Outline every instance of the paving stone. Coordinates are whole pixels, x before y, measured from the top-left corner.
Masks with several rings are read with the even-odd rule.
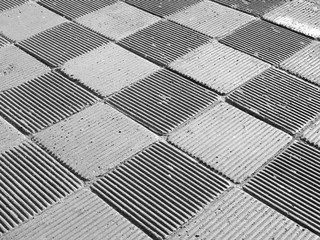
[[[11,0],[9,1],[1,1],[0,4],[0,12],[5,11],[12,8],[16,7],[23,4],[24,3],[28,1],[29,0]]]
[[[4,152],[4,151],[9,149],[15,146],[20,144],[21,142],[25,140],[25,139],[24,135],[20,133],[10,124],[2,118],[0,116],[0,153]]]
[[[320,148],[320,119],[315,122],[308,128],[305,130],[302,136],[303,139],[316,146]]]

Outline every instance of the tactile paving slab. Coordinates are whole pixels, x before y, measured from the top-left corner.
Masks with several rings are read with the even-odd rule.
[[[146,240],[150,238],[139,229],[122,216],[98,197],[86,189],[84,189],[75,193],[60,203],[55,205],[41,215],[23,225],[6,235],[5,234],[4,240],[21,239],[19,240],[40,239],[83,240],[94,240],[101,239],[116,240],[120,239],[137,240]]]
[[[62,66],[62,70],[71,77],[78,80],[85,85],[94,91],[98,92],[100,95],[107,96],[137,81],[146,77],[160,69],[158,66],[113,43],[109,43],[71,60],[66,63]]]
[[[134,6],[142,9],[153,14],[163,17],[174,13],[180,10],[182,10],[202,0],[185,0],[181,1],[163,0],[154,0],[150,1],[140,0],[125,0],[125,2],[126,2],[133,5]]]
[[[0,13],[0,29],[4,35],[13,40],[19,41],[25,39],[43,31],[60,24],[67,20],[41,6],[36,3],[30,1],[22,5],[7,11]]]
[[[130,5],[120,1],[119,1],[111,5],[98,10],[79,18],[76,21],[81,24],[102,34],[113,40],[119,41],[123,38],[128,36],[138,31],[139,30],[151,25],[161,19],[158,17],[134,7]]]
[[[4,46],[9,44],[10,42],[2,36],[0,36],[0,48]]]
[[[219,37],[223,36],[245,24],[255,19],[253,16],[237,11],[213,2],[208,0],[204,0],[194,5],[189,8],[185,9],[167,17],[167,18],[180,24],[195,30],[212,37]]]
[[[58,66],[73,58],[90,51],[104,44],[109,42],[106,38],[79,25],[71,22],[67,22],[40,33],[32,37],[18,43],[18,45],[31,54],[41,59],[51,66]]]
[[[73,192],[77,189],[81,187],[82,184],[80,180],[46,153],[34,144],[30,142],[25,142],[0,154],[1,188],[0,203],[1,207],[0,211],[1,215],[0,230],[0,235],[11,230],[18,225],[42,211]]]
[[[318,41],[314,41],[314,42],[295,54],[291,57],[284,61],[281,65],[281,67],[287,70],[316,84],[320,86],[320,44]]]
[[[19,85],[42,75],[50,71],[50,68],[18,48],[12,45],[11,46],[7,46],[0,49],[0,91],[3,91]]]
[[[216,101],[218,96],[214,93],[193,83],[190,81],[178,75],[167,70],[162,70],[150,76],[119,92],[107,99],[108,102],[123,112],[153,131],[161,135],[166,134],[185,121]]]
[[[150,145],[156,141],[156,136],[151,132],[116,110],[106,104],[98,103],[74,115],[70,118],[40,132],[35,135],[35,140],[41,145],[62,161],[72,168],[82,176],[88,179],[92,179],[96,176],[104,174],[110,169]]]
[[[104,177],[100,179],[91,186],[92,190],[108,203],[127,216],[151,236],[157,239],[166,237],[196,214],[198,211],[228,188],[229,184],[223,179],[211,171],[167,144],[159,142],[140,153]]]
[[[285,0],[214,0],[214,1],[225,5],[241,11],[256,15],[262,15],[267,12],[279,6],[285,2]]]
[[[10,149],[10,148],[19,144],[26,139],[25,138],[25,137],[15,129],[15,128],[2,118],[0,116],[0,153],[1,153],[6,150]]]
[[[296,142],[270,163],[260,172],[245,185],[245,190],[288,216],[292,218],[299,223],[302,224],[318,234],[320,233],[320,220],[319,216],[320,208],[319,202],[320,200],[320,182],[319,178],[320,166],[320,150],[301,142]]]
[[[269,122],[292,134],[296,133],[304,127],[320,113],[320,101],[319,88],[311,84],[293,76],[279,70],[271,68],[253,79],[240,88],[235,90],[228,98],[228,99],[254,114],[263,118]]]
[[[277,65],[292,55],[305,47],[311,43],[311,39],[300,34],[268,22],[260,20],[254,21],[236,30],[231,34],[221,39],[220,41],[225,44],[231,47],[244,52],[245,53],[256,57],[271,64]]]
[[[283,132],[251,116],[232,106],[225,103],[222,103],[202,115],[198,117],[190,123],[170,135],[169,141],[190,155],[208,164],[216,170],[236,182],[242,182],[251,175],[269,159],[270,159],[290,142],[291,137]]]
[[[305,130],[302,136],[303,139],[316,146],[319,148],[320,148],[320,119],[319,119],[314,123],[311,126]]]
[[[233,90],[264,71],[265,70],[270,67],[270,65],[260,60],[224,45],[214,41],[212,41],[177,59],[173,62],[169,64],[169,68],[173,69],[184,75],[189,77],[200,83],[205,85],[210,88],[215,90],[221,94],[225,94]]]
[[[39,3],[40,4],[53,11],[61,15],[70,19],[75,19],[95,11],[106,6],[116,2],[116,0],[96,0],[92,1],[84,0],[67,0],[69,1],[61,0],[40,0]]]
[[[146,28],[141,30],[134,34],[118,42],[123,46],[157,63],[162,65],[166,65],[177,58],[208,42],[211,39],[207,36],[198,32],[170,21],[160,21]]]
[[[0,110],[2,115],[25,133],[29,134],[34,133],[59,121],[81,110],[86,106],[95,102],[97,98],[88,92],[61,75],[55,72],[51,72],[38,78],[28,81],[28,82],[0,93]]]
[[[314,38],[320,38],[320,2],[317,3],[309,1],[303,0],[292,0],[294,1],[289,1],[281,6],[264,15],[264,18],[275,23],[305,34]]]
[[[24,3],[28,1],[29,0],[12,0],[8,1],[1,1],[0,4],[0,14],[3,11],[16,7],[23,4]]]
[[[172,239],[173,240],[216,239],[235,239],[258,240],[272,239],[283,240],[287,239],[304,240],[316,240],[320,239],[316,235],[292,221],[266,205],[239,189],[233,189],[216,202],[208,207],[200,214],[180,230],[178,232]]]

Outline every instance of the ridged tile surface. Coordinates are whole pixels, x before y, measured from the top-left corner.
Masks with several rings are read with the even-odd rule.
[[[242,11],[256,15],[262,15],[267,12],[279,6],[285,2],[285,0],[266,0],[268,1],[262,0],[213,0],[216,2],[220,3],[238,10]]]
[[[0,14],[0,28],[4,35],[8,37],[13,40],[19,41],[25,39],[52,27],[60,24],[66,21],[65,19],[60,16],[33,2],[29,1],[29,2],[20,6],[4,12]]]
[[[265,18],[277,24],[282,25],[286,27],[302,33],[315,38],[320,38],[320,3],[315,3],[310,1],[304,0],[294,0],[289,2],[288,2],[268,13],[263,16]]]
[[[0,116],[0,153],[11,148],[12,147],[17,145],[22,142],[25,138],[22,134],[17,131],[14,127],[2,118]]]
[[[251,56],[214,41],[208,43],[181,57],[169,64],[169,67],[215,90],[222,94],[226,94],[262,72],[271,66]]]
[[[235,182],[241,182],[252,175],[256,170],[283,148],[290,142],[291,137],[283,132],[257,119],[226,103],[222,103],[197,118],[187,125],[170,135],[169,141],[190,155],[208,164]]]
[[[86,15],[77,19],[77,22],[86,26],[106,36],[111,39],[119,41],[123,38],[128,36],[160,20],[160,18],[120,1],[106,7]]]
[[[181,1],[163,0],[154,0],[150,1],[140,0],[125,0],[126,2],[153,14],[163,17],[174,13],[178,11],[186,8],[194,4],[202,0],[185,0]]]
[[[259,21],[254,21],[245,26],[234,31],[231,35],[227,36],[220,40],[223,43],[233,48],[240,50],[247,54],[252,55],[258,58],[271,64],[277,65],[286,59],[305,47],[311,43],[311,39],[299,34],[271,23],[261,20],[257,20]]]
[[[319,216],[320,208],[320,181],[319,177],[320,167],[320,150],[301,142],[296,142],[268,165],[245,185],[245,190],[269,204],[274,208],[279,210],[299,223],[303,224],[317,233],[320,234],[320,220]]]
[[[169,19],[183,25],[212,37],[219,37],[223,36],[245,24],[255,19],[254,17],[218,4],[208,0],[204,0],[190,7],[167,17]]]
[[[241,190],[237,189],[233,189],[216,202],[208,207],[197,217],[181,230],[172,238],[173,240],[210,239],[230,239],[261,240],[272,239],[277,240],[287,240],[291,239],[300,240],[320,240],[317,236],[311,232],[297,225],[297,224]]]
[[[73,58],[90,51],[104,44],[109,42],[107,39],[85,28],[71,22],[68,22],[55,27],[34,36],[30,38],[19,43],[20,47],[41,59],[51,66],[58,66]]]
[[[36,134],[34,139],[68,165],[84,177],[89,179],[102,174],[154,142],[157,138],[154,134],[121,113],[109,106],[103,103],[99,103],[86,109],[66,120],[54,125],[47,129]]]
[[[95,11],[106,6],[111,4],[115,2],[117,0],[93,0],[95,1],[80,0],[74,1],[76,0],[41,0],[38,2],[42,5],[59,14],[70,19],[75,19]]]
[[[157,143],[139,154],[127,162],[92,185],[92,190],[102,198],[135,222],[145,231],[157,239],[166,237],[198,212],[202,207],[210,202],[228,188],[228,183],[213,172],[164,143]]]
[[[320,85],[320,44],[318,41],[314,41],[314,42],[295,54],[291,57],[284,61],[281,65],[281,67],[291,72],[312,82],[318,84],[316,85]]]
[[[175,23],[168,21],[160,21],[120,41],[120,44],[125,47],[128,48],[137,53],[160,64],[165,65],[171,62],[177,58],[181,56],[204,44],[209,41],[209,37],[206,36],[200,33]]]
[[[114,95],[107,99],[108,102],[148,128],[161,135],[169,132],[182,123],[217,100],[217,95],[187,80],[182,77],[167,70],[162,70],[142,80]]]
[[[320,114],[320,101],[319,88],[300,79],[276,69],[270,69],[250,81],[230,95],[229,99],[242,107],[259,116],[275,124],[284,130],[293,134],[299,131],[318,115]]]
[[[320,119],[319,119],[308,128],[305,130],[302,137],[307,141],[315,145],[320,148]]]
[[[1,1],[0,4],[0,12],[16,7],[20,5],[21,5],[27,1],[29,0],[11,0],[9,1]]]
[[[3,37],[1,35],[0,38],[0,48],[4,46],[9,44],[9,41]]]
[[[15,46],[11,45],[6,47],[0,48],[0,91],[6,90],[19,85],[32,79],[40,76],[50,71],[50,69],[42,63],[24,52]]]
[[[66,78],[56,72],[52,72],[35,79],[11,89],[0,93],[0,111],[2,115],[27,134],[34,133],[59,121],[81,110],[86,106],[95,102],[98,99],[85,90],[76,85]]]
[[[59,204],[56,205],[46,212],[18,228],[4,237],[4,240],[11,240],[18,239],[22,240],[35,239],[42,239],[79,240],[96,240],[100,239],[117,240],[121,239],[136,240],[144,240],[151,239],[139,229],[131,223],[89,190],[84,189],[75,193]]]
[[[74,79],[77,79],[93,90],[104,96],[109,95],[139,80],[144,78],[160,69],[158,66],[113,43],[109,43],[69,61],[63,65],[62,70]]]
[[[1,220],[0,225],[0,235],[10,230],[41,212],[48,207],[70,194],[77,189],[81,187],[82,184],[79,179],[33,143],[25,142],[0,154],[1,185],[0,206],[1,204],[0,213]]]

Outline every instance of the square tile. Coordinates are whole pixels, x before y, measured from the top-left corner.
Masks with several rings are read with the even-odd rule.
[[[9,44],[10,44],[10,43],[7,39],[0,35],[0,48]]]
[[[19,133],[14,127],[1,117],[0,118],[0,134],[1,132],[0,139],[0,153],[1,153],[13,147],[18,145],[26,139],[23,134]]]
[[[7,10],[18,6],[23,4],[24,3],[28,1],[29,0],[12,0],[8,1],[1,1],[0,4],[0,13]]]
[[[320,148],[320,119],[319,119],[316,121],[303,132],[302,137],[303,139],[316,146],[319,148]]]
[[[62,70],[71,77],[78,80],[86,86],[104,96],[107,96],[139,80],[144,78],[160,69],[158,66],[136,55],[113,43],[109,43],[69,61],[62,66]]]
[[[120,1],[93,12],[75,20],[79,23],[87,27],[104,35],[111,39],[118,41],[138,31],[139,30],[151,25],[156,22],[160,20],[160,18],[125,3]]]

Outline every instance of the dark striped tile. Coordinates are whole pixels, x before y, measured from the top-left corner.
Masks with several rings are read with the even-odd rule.
[[[134,6],[142,9],[156,15],[163,17],[174,13],[180,10],[182,10],[196,3],[202,1],[200,0],[185,0],[181,1],[163,0],[154,0],[150,1],[140,0],[126,0],[124,1]]]
[[[316,146],[319,148],[320,148],[320,119],[319,119],[316,121],[310,126],[305,130],[302,136],[303,139]]]
[[[195,31],[170,21],[160,21],[120,41],[119,43],[123,46],[150,60],[162,65],[168,64],[177,58],[180,57],[198,47],[204,44],[211,39],[207,36]]]
[[[241,11],[256,15],[262,15],[267,12],[279,6],[285,2],[287,0],[266,0],[268,1],[262,0],[212,0],[214,1],[225,5]]]
[[[10,42],[6,39],[0,35],[0,48],[4,46],[9,44]]]
[[[191,82],[178,75],[167,70],[162,70],[150,76],[119,92],[107,99],[109,103],[153,131],[162,135],[167,133],[191,117],[216,101],[218,96],[214,93]]]
[[[116,0],[96,0],[92,1],[82,0],[67,0],[69,1],[61,0],[40,0],[39,3],[40,4],[53,11],[61,15],[70,19],[75,19],[95,11],[106,6],[116,2]]]
[[[75,57],[79,56],[92,50],[104,44],[109,42],[107,39],[94,32],[91,31],[77,24],[71,22],[67,22],[45,31],[25,40],[18,43],[18,45],[26,51],[35,56],[41,59],[45,62],[51,66],[58,66],[62,64]]]
[[[93,184],[91,188],[94,192],[108,203],[134,222],[151,236],[157,239],[166,237],[187,221],[207,204],[214,199],[229,187],[228,183],[212,171],[168,145],[160,142],[151,146],[128,161]]]
[[[0,14],[3,11],[16,7],[23,4],[24,3],[28,1],[29,0],[3,0],[5,1],[0,1]]]
[[[0,202],[0,236],[41,212],[58,201],[80,188],[82,184],[80,180],[46,153],[34,144],[30,142],[25,142],[0,154],[1,187]]]
[[[254,196],[270,205],[272,207],[280,211],[287,216],[320,235],[320,220],[319,216],[320,210],[320,181],[319,177],[320,167],[320,150],[301,142],[296,142],[270,163],[260,172],[245,185],[244,189]]]
[[[292,134],[296,133],[304,127],[320,113],[320,90],[315,86],[298,78],[276,69],[271,68],[267,70],[247,83],[243,86],[233,92],[227,99],[246,109],[254,114],[263,118],[267,121],[272,123],[284,130]]]
[[[59,121],[81,110],[86,106],[95,102],[97,98],[88,92],[61,75],[55,72],[51,72],[28,82],[0,93],[0,109],[1,115],[7,119],[24,132],[28,134],[34,133]]]
[[[242,51],[247,54],[252,55],[273,65],[277,65],[311,43],[311,39],[308,38],[300,34],[265,21],[259,20],[258,21],[254,21],[245,26],[234,31],[232,34],[225,37],[220,40],[223,43],[238,50]]]

